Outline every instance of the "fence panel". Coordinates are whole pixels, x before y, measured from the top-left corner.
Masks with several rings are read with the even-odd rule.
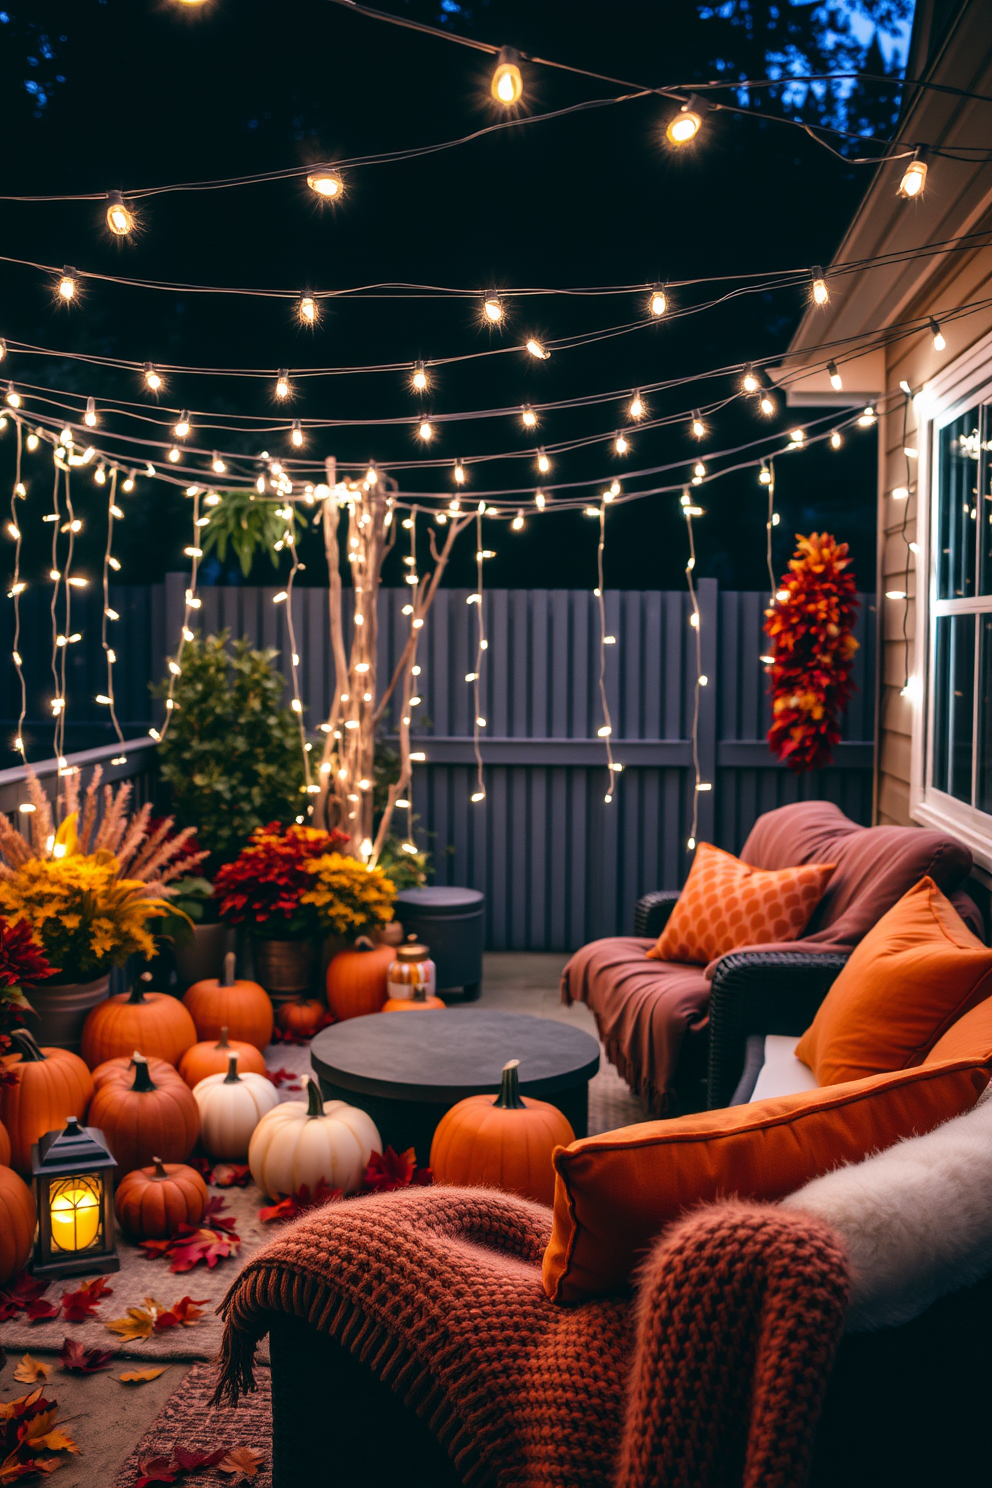
[[[420,841],[432,854],[436,883],[470,884],[488,895],[488,945],[493,949],[567,950],[597,936],[631,932],[633,903],[645,890],[681,885],[691,859],[686,847],[695,797],[691,736],[698,660],[688,598],[684,592],[607,592],[606,682],[615,758],[624,765],[609,805],[601,702],[598,604],[588,590],[492,590],[483,597],[487,639],[480,694],[487,799],[474,805],[473,689],[465,676],[475,670],[478,615],[467,590],[442,589],[422,633],[415,730],[428,761],[416,770],[412,794]],[[702,781],[713,788],[698,795],[697,836],[738,852],[758,814],[793,800],[819,798],[835,801],[852,818],[867,824],[871,814],[874,650],[873,596],[861,595],[854,695],[832,767],[798,778],[771,758],[764,738],[771,716],[761,661],[764,593],[721,591],[713,579],[699,583],[701,668],[708,682],[699,692],[698,754]],[[157,587],[114,586],[117,712],[128,735],[144,734],[156,715],[149,692],[179,634],[186,577],[177,573]],[[226,629],[277,649],[284,672],[290,663],[286,605],[271,602],[278,588],[204,588],[196,625],[205,633]],[[85,641],[73,649],[68,714],[73,747],[107,741],[107,715],[93,699],[104,689],[105,663],[99,644],[100,596],[84,594],[73,608]],[[333,687],[325,589],[300,589],[294,596],[293,616],[300,658],[300,686],[312,730],[327,713]],[[22,652],[30,681],[27,738],[50,741],[50,623],[39,593],[22,599]],[[406,641],[406,589],[382,592],[378,645],[380,673],[389,675]],[[0,683],[0,713],[7,728],[16,724],[20,694],[11,668]],[[23,800],[23,782],[15,771],[0,774],[9,808]],[[350,630],[350,595],[346,594],[346,635]],[[35,758],[52,752],[38,741]]]

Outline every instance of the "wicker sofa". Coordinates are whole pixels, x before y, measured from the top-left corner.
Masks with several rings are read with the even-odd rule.
[[[789,944],[754,947],[730,953],[706,968],[646,959],[645,952],[661,932],[679,896],[678,890],[649,893],[635,906],[634,937],[612,937],[586,945],[571,958],[562,975],[562,1001],[586,1003],[594,1014],[607,1056],[654,1115],[668,1115],[729,1104],[744,1070],[749,1035],[802,1033],[855,945],[913,884],[929,874],[976,934],[983,935],[981,914],[961,887],[972,870],[970,850],[942,833],[895,827],[862,828],[831,803],[813,801],[784,806],[758,818],[741,851],[741,859],[755,868],[775,869],[815,862],[836,862],[837,868],[802,938]]]

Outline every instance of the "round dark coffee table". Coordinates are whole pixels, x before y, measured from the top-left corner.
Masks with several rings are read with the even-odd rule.
[[[364,1109],[376,1123],[384,1145],[400,1152],[414,1145],[420,1165],[427,1165],[434,1131],[443,1114],[470,1094],[499,1093],[503,1064],[518,1058],[521,1093],[548,1101],[565,1113],[577,1137],[588,1134],[588,1082],[600,1067],[599,1045],[593,1037],[561,1021],[516,1013],[453,1008],[443,1011],[380,1013],[338,1023],[318,1034],[311,1043],[311,1063],[326,1099],[340,1099]]]

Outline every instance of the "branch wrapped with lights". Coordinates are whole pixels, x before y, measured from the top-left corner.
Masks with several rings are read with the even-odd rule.
[[[311,743],[307,740],[304,719],[304,707],[300,693],[299,678],[300,658],[293,614],[293,589],[297,574],[306,568],[299,558],[295,534],[296,516],[292,507],[286,504],[276,512],[287,522],[286,530],[279,546],[286,546],[290,551],[292,562],[285,590],[274,596],[274,603],[285,603],[287,632],[290,644],[292,696],[291,707],[297,720],[304,771],[303,793],[309,797],[320,792],[320,787],[313,783],[310,763]],[[312,803],[308,800],[306,813],[301,814],[297,824],[302,824],[304,814],[312,814]]]
[[[831,535],[814,533],[807,538],[799,536],[796,551],[766,613],[765,628],[771,643],[771,688],[773,721],[767,737],[771,751],[798,773],[830,764],[833,746],[840,741],[839,719],[854,689],[851,674],[858,643],[852,632],[858,606],[855,579],[850,567],[847,544],[838,544]]]

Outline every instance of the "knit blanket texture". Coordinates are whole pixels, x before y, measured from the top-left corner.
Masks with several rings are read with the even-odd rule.
[[[699,1208],[660,1237],[642,1267],[635,1296],[595,1300],[573,1309],[552,1305],[541,1288],[541,1259],[552,1227],[550,1210],[496,1190],[434,1187],[329,1204],[291,1224],[239,1274],[224,1303],[226,1323],[217,1400],[233,1404],[254,1385],[252,1357],[274,1314],[293,1314],[336,1339],[425,1420],[468,1488],[784,1488],[801,1488],[807,1477],[814,1431],[847,1304],[847,1263],[839,1243],[825,1223],[795,1211],[731,1202]]]

